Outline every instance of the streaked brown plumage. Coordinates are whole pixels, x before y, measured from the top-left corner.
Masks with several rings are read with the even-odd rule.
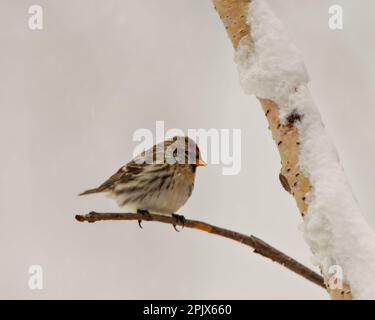
[[[205,165],[200,158],[200,152],[198,147],[195,142],[187,137],[175,137],[154,146],[136,157],[126,165],[122,167],[113,175],[97,188],[87,190],[79,195],[84,195],[103,192],[110,192],[118,202],[119,206],[125,206],[131,210],[143,212],[152,212],[162,214],[173,214],[186,203],[193,191],[196,171],[197,166]]]

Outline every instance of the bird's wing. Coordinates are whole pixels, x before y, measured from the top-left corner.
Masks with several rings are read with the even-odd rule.
[[[129,181],[134,180],[137,175],[141,174],[144,170],[145,164],[144,163],[140,164],[134,161],[129,162],[129,163],[122,167],[114,174],[98,187],[96,188],[87,190],[78,195],[84,195],[103,192],[107,192],[113,190],[116,185],[120,182],[125,183]]]
[[[125,183],[132,180],[138,175],[142,173],[144,171],[145,165],[144,163],[140,164],[137,163],[133,161],[129,162],[129,163],[122,167],[113,175],[102,184],[99,187],[99,189],[108,190],[108,191],[113,189],[114,187],[118,182]]]
[[[134,180],[141,175],[151,173],[155,173],[163,170],[170,165],[164,163],[165,158],[164,152],[165,148],[171,145],[175,141],[172,139],[159,144],[155,145],[149,149],[143,152],[137,156],[131,161],[127,164],[122,167],[114,174],[98,187],[93,189],[87,190],[78,195],[84,195],[103,192],[107,192],[113,190],[117,184],[121,183],[125,183]],[[159,154],[162,161],[163,159],[163,164],[153,164],[153,160],[159,159]]]

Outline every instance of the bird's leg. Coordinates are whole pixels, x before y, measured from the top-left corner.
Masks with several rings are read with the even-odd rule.
[[[186,221],[186,218],[182,215],[175,214],[173,213],[172,215],[173,219],[174,217],[177,223],[181,223],[182,225],[182,230],[184,227],[184,225]],[[176,225],[177,224],[173,224],[174,229],[178,232],[181,232],[177,229]]]
[[[138,208],[137,213],[142,215],[146,220],[151,220],[151,215],[147,210],[143,210],[139,209]],[[141,225],[142,221],[143,220],[138,220],[139,227],[142,229],[143,229],[142,224]]]

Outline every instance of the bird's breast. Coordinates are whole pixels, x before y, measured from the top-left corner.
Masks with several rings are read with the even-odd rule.
[[[156,174],[146,174],[139,177],[137,181],[132,181],[131,185],[126,183],[117,186],[116,191],[118,203],[123,206],[129,206],[158,213],[169,214],[176,212],[184,205],[191,195],[194,187],[195,174],[186,166],[173,166],[170,170]]]

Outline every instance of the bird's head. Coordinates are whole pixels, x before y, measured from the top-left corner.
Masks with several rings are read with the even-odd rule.
[[[186,136],[174,136],[171,140],[167,140],[165,144],[166,148],[166,157],[172,156],[176,163],[190,165],[194,172],[198,166],[206,166],[206,163],[202,160],[200,151],[198,146],[195,141]]]

